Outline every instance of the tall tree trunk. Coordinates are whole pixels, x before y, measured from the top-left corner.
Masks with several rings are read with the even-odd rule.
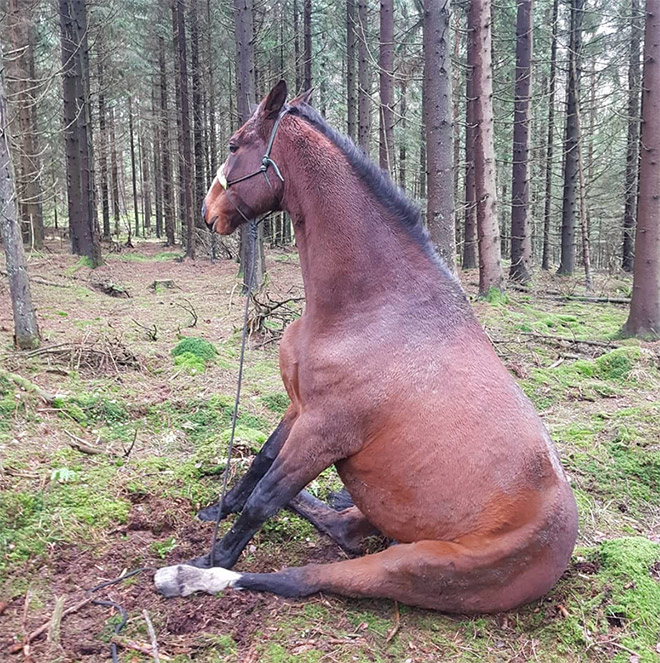
[[[550,236],[552,193],[552,181],[554,142],[554,123],[556,80],[557,42],[559,0],[553,0],[552,19],[552,33],[548,109],[545,187],[543,233],[542,270],[549,270],[550,258]]]
[[[173,171],[170,153],[168,98],[167,82],[168,78],[165,63],[165,56],[164,37],[159,37],[160,103],[161,117],[160,132],[161,160],[163,195],[163,211],[166,241],[166,246],[174,246],[176,242],[175,238],[176,230]]]
[[[118,164],[117,145],[115,129],[115,115],[114,108],[111,108],[109,117],[110,123],[111,164],[111,184],[114,222],[115,226],[114,233],[118,239],[121,231],[120,223],[121,219],[119,191],[119,175]]]
[[[347,27],[346,38],[346,58],[347,62],[346,66],[347,106],[347,131],[348,135],[353,141],[357,141],[357,91],[356,68],[356,15],[355,0],[346,0],[346,23]]]
[[[244,123],[250,116],[251,105],[256,102],[253,42],[254,37],[253,28],[253,11],[252,0],[234,0],[235,33],[236,37],[237,83],[237,93],[239,117],[239,122]],[[254,264],[253,275],[253,286],[258,287],[263,283],[265,272],[265,260],[263,242],[263,229],[259,226],[257,240],[252,254],[252,245],[249,228],[242,224],[240,228],[240,251],[241,269],[244,279],[248,277],[251,270],[249,268]]]
[[[477,207],[475,194],[474,161],[476,135],[475,114],[476,98],[473,91],[474,67],[468,62],[466,69],[466,118],[465,141],[465,212],[464,235],[462,268],[466,270],[478,267],[477,251],[478,247],[477,236]],[[467,50],[469,54],[473,49],[474,32],[468,28]]]
[[[312,4],[311,0],[304,0],[303,11],[304,53],[304,71],[303,86],[306,91],[312,88]]]
[[[199,53],[199,30],[197,8],[197,0],[191,0],[190,24],[191,40],[192,100],[194,158],[194,197],[193,212],[196,225],[201,228],[205,228],[201,213],[201,207],[206,193],[204,159],[204,143],[203,136],[204,114]]]
[[[99,118],[99,153],[100,175],[101,202],[102,214],[102,234],[104,239],[110,239],[111,235],[110,216],[110,208],[108,178],[108,166],[107,162],[108,142],[106,122],[105,89],[104,66],[103,61],[104,55],[100,41],[99,48],[97,66],[97,72],[99,91],[98,96]]]
[[[423,102],[426,131],[427,157],[427,223],[433,243],[450,270],[456,271],[456,246],[454,212],[452,161],[452,108],[449,32],[449,0],[424,0],[423,40],[424,44],[424,97]]]
[[[494,289],[502,289],[503,285],[497,205],[494,141],[493,131],[492,40],[491,0],[471,0],[468,18],[468,30],[472,31],[471,47],[468,53],[468,66],[472,67],[473,75],[475,148],[474,153],[475,197],[477,204],[477,219],[479,262],[479,291],[481,296],[486,296]]]
[[[532,0],[517,0],[516,72],[515,77],[515,108],[513,136],[511,232],[511,266],[509,275],[512,280],[525,284],[530,281],[531,251],[531,228],[529,214],[529,132],[533,39]]]
[[[646,0],[646,22],[643,59],[641,150],[639,177],[639,197],[637,211],[637,228],[635,240],[635,252],[633,286],[630,313],[623,330],[626,334],[641,337],[660,338],[660,120],[660,30],[660,0]]]
[[[183,219],[185,224],[186,250],[186,257],[195,259],[195,226],[192,215],[193,205],[192,156],[190,129],[187,52],[184,12],[184,0],[176,0],[176,17],[177,29],[175,35],[177,43],[177,49],[180,97],[180,109],[182,140],[183,193],[184,199]]]
[[[66,137],[67,189],[69,201],[69,217],[72,251],[76,254],[86,256],[94,267],[101,264],[101,256],[94,196],[94,173],[91,131],[91,116],[89,86],[89,57],[88,52],[86,6],[84,0],[59,0],[60,14],[64,111],[64,128]]]
[[[298,0],[293,0],[293,19],[294,41],[294,61],[296,92],[300,92],[303,83],[302,68],[302,60],[300,52],[300,24],[299,17]],[[235,13],[237,10],[236,0],[235,1]],[[250,3],[250,9],[252,6]]]
[[[408,81],[405,73],[400,73],[399,83],[400,95],[400,113],[401,131],[404,137],[406,136],[407,120],[407,96],[408,92],[407,87]],[[399,185],[402,189],[406,190],[406,184],[407,174],[406,170],[407,162],[407,151],[405,138],[399,141]]]
[[[358,61],[358,145],[369,155],[371,118],[371,86],[369,73],[370,67],[368,56],[368,5],[367,0],[358,0],[358,19],[356,28]]]
[[[394,0],[380,0],[380,40],[379,51],[380,85],[379,141],[379,162],[381,169],[391,174],[394,172],[394,142],[393,81],[394,59]]]
[[[17,198],[15,184],[14,170],[9,147],[8,124],[6,98],[2,68],[0,64],[0,238],[4,248],[14,320],[14,344],[20,349],[34,349],[38,347],[40,339],[39,330],[31,296],[30,286],[19,224],[16,202]],[[2,62],[2,50],[0,46],[0,62]]]
[[[419,152],[419,180],[418,197],[423,200],[426,199],[427,193],[427,168],[426,145],[426,128],[424,118],[422,113],[422,121],[420,127],[420,139],[419,143],[420,147]],[[422,96],[424,99],[424,91],[422,91]]]
[[[143,204],[143,214],[144,228],[150,231],[151,225],[152,207],[151,196],[150,159],[150,153],[149,144],[145,131],[140,132],[141,158],[141,185]]]
[[[160,123],[157,111],[156,96],[157,95],[155,82],[152,91],[151,109],[152,111],[152,130],[153,152],[154,193],[156,232],[156,238],[161,239],[163,228],[163,175],[161,161],[160,128]]]
[[[578,149],[577,106],[579,99],[579,94],[581,70],[582,24],[584,9],[584,0],[570,0],[571,17],[570,24],[569,63],[567,95],[567,108],[564,144],[564,186],[562,212],[562,228],[560,265],[557,273],[561,275],[570,275],[574,273],[575,267],[575,224],[577,200],[578,175]]]
[[[132,97],[128,96],[129,127],[130,155],[131,157],[131,167],[132,187],[134,211],[135,235],[137,238],[140,233],[138,204],[137,175],[135,150],[134,129],[134,119],[132,101]]]
[[[41,180],[40,175],[41,163],[36,111],[38,102],[35,89],[38,84],[36,80],[34,58],[34,23],[33,16],[37,8],[32,0],[28,1],[8,0],[8,29],[13,52],[7,64],[10,75],[9,88],[10,96],[14,101],[18,118],[18,125],[14,130],[15,143],[19,146],[16,183],[23,238],[26,245],[39,249],[43,248],[43,221]]]
[[[211,19],[211,0],[207,0],[207,24],[206,28],[208,63],[208,93],[209,115],[209,134],[210,162],[211,172],[209,176],[210,181],[215,175],[218,168],[217,157],[218,147],[216,121],[215,98],[215,87],[214,74],[215,66],[211,41],[212,24]]]
[[[622,266],[625,271],[632,272],[634,263],[633,248],[637,197],[639,162],[639,126],[640,104],[640,64],[641,36],[643,28],[640,24],[640,11],[639,0],[631,0],[631,16],[630,55],[628,73],[628,122],[625,185],[625,200],[623,226]]]

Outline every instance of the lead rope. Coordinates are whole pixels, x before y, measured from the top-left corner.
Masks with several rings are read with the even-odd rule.
[[[257,219],[251,219],[249,228],[250,232],[251,264],[246,284],[247,292],[244,313],[238,376],[230,437],[219,505],[211,540],[211,546],[209,555],[211,568],[215,562],[215,549],[217,541],[219,526],[223,511],[234,441],[243,375],[244,357],[247,334],[249,307],[256,264],[256,255],[258,223]]]

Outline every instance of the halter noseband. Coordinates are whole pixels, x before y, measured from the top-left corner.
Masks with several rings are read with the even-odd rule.
[[[272,166],[277,176],[283,184],[284,179],[277,164],[270,156],[277,131],[284,115],[288,113],[288,109],[284,109],[277,117],[273,126],[264,156],[262,158],[262,162],[259,169],[247,175],[228,181],[223,173],[224,164],[219,169],[216,176],[218,181],[225,191],[229,200],[245,221],[251,221],[242,211],[229,195],[228,188],[232,185],[252,178],[262,173],[270,189],[274,194],[274,190],[267,175],[268,168]]]

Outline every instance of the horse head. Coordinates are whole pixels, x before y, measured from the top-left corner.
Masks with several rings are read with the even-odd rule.
[[[232,233],[241,223],[279,209],[282,197],[284,181],[278,165],[278,160],[283,154],[275,140],[279,127],[279,123],[289,106],[285,105],[287,93],[286,83],[281,79],[259,105],[251,117],[234,133],[229,142],[229,155],[218,171],[205,198],[202,208],[203,219],[210,229],[224,235]],[[310,91],[291,101],[290,105],[309,102]]]

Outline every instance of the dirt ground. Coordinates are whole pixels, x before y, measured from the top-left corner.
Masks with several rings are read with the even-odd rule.
[[[108,255],[107,265],[92,271],[53,243],[44,254],[29,257],[33,293],[44,341],[41,351],[26,355],[12,351],[12,323],[8,287],[0,281],[0,369],[29,379],[48,399],[0,381],[0,486],[0,659],[10,661],[87,662],[109,660],[114,627],[119,623],[116,608],[89,603],[64,617],[59,626],[21,649],[27,634],[51,621],[57,598],[63,596],[65,609],[85,599],[90,588],[140,567],[144,572],[88,596],[122,605],[129,619],[118,640],[120,661],[152,661],[144,611],[153,620],[162,661],[335,661],[621,661],[635,663],[660,659],[660,610],[647,607],[656,589],[629,598],[644,583],[618,575],[605,546],[611,540],[653,545],[660,541],[660,424],[660,382],[657,344],[624,343],[614,338],[627,312],[621,303],[586,303],[566,296],[583,294],[578,282],[543,278],[531,293],[511,292],[503,302],[475,301],[476,273],[461,277],[500,356],[536,404],[556,440],[578,498],[581,516],[580,548],[560,585],[545,599],[508,615],[480,618],[440,615],[383,601],[360,601],[322,595],[296,601],[252,592],[227,591],[222,595],[166,600],[154,591],[152,570],[205,553],[212,526],[193,517],[219,491],[230,409],[234,394],[244,301],[233,261],[184,261],[157,242],[142,242],[137,249]],[[272,318],[250,339],[232,480],[245,469],[265,436],[276,424],[283,391],[277,369],[277,342],[283,319]],[[291,514],[282,514],[253,540],[237,569],[266,572],[287,565],[342,559],[338,547]],[[285,322],[301,312],[302,285],[296,252],[272,248],[268,254],[268,295],[271,301],[293,300],[284,307]],[[190,370],[171,356],[182,336],[206,339],[219,350],[204,370]],[[598,295],[625,298],[629,280],[601,275]],[[339,484],[329,472],[314,487],[322,495]],[[658,586],[658,566],[647,565],[643,573]],[[172,287],[152,284],[171,279]]]

